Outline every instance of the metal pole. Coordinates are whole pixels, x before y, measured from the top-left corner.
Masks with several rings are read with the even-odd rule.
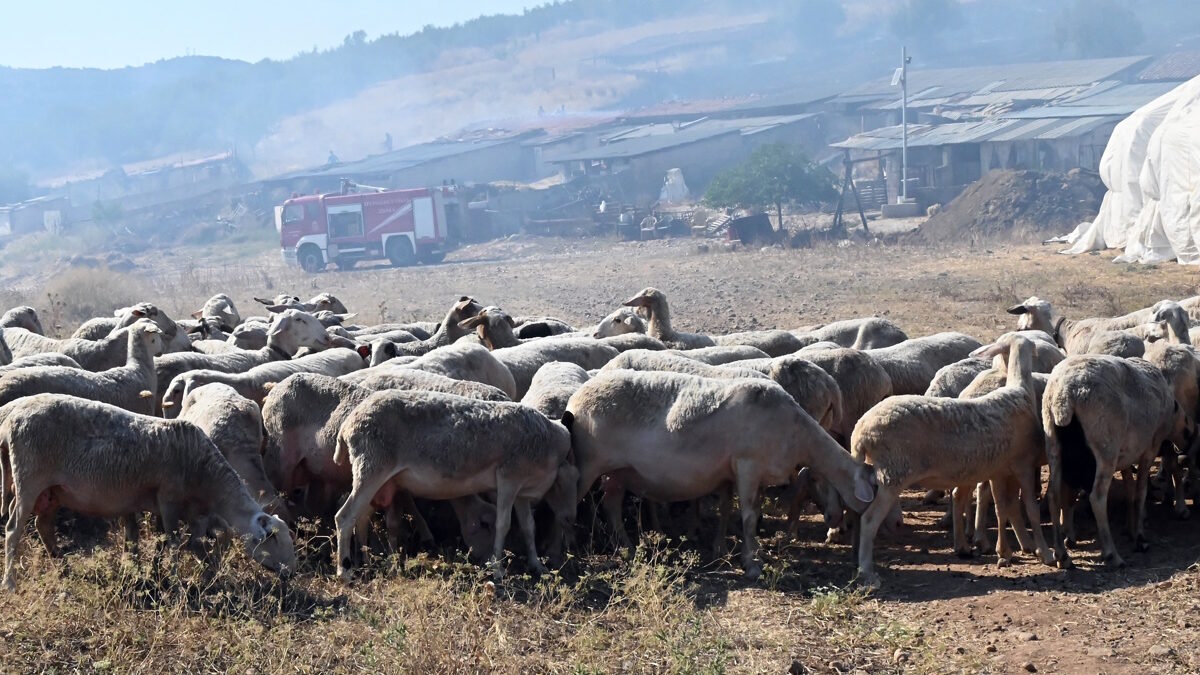
[[[907,119],[907,69],[908,59],[906,46],[902,46],[902,75],[901,79],[902,91],[902,141],[901,174],[900,178],[901,184],[901,203],[907,202],[907,156],[908,142]]]

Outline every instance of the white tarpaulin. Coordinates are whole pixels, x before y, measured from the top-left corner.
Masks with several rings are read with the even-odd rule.
[[[1184,264],[1200,264],[1200,153],[1200,80],[1199,76],[1147,104],[1116,126],[1100,162],[1101,178],[1108,189],[1096,219],[1090,223],[1083,223],[1063,239],[1073,245],[1062,253],[1075,254],[1108,248],[1125,248],[1116,261],[1154,263],[1175,259]]]
[[[691,196],[685,181],[681,170],[677,168],[668,170],[660,193],[659,202],[660,205],[677,205],[686,204],[691,202]]]

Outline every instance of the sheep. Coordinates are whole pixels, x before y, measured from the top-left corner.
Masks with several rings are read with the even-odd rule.
[[[616,370],[605,372],[585,383],[570,399],[562,422],[569,428],[579,476],[578,494],[584,495],[598,477],[608,475],[647,498],[663,501],[684,501],[705,496],[727,484],[733,485],[740,502],[743,530],[742,560],[747,578],[759,577],[756,531],[760,493],[764,487],[792,482],[799,465],[809,465],[838,495],[834,500],[858,512],[875,497],[869,469],[854,461],[778,384],[759,379],[743,378],[727,380],[698,377],[681,373]],[[619,503],[606,497],[605,504],[618,531],[623,531],[619,518]]]
[[[472,331],[476,333],[481,344],[491,350],[516,346],[534,341],[539,338],[519,339],[513,331],[516,326],[515,320],[498,307],[491,306],[484,308],[474,315],[459,322],[459,327],[468,332]]]
[[[841,423],[830,433],[848,450],[852,430],[860,418],[877,403],[892,395],[893,391],[891,379],[886,370],[867,352],[849,348],[838,348],[814,353],[796,354],[801,358],[819,367],[831,376],[837,385],[842,397]]]
[[[155,360],[156,381],[169,384],[176,376],[186,371],[203,369],[227,372],[242,372],[267,362],[290,359],[302,346],[319,350],[325,348],[331,341],[330,337],[312,315],[296,310],[285,310],[272,325],[267,344],[261,350],[245,351],[222,354],[203,354],[193,353],[167,354]]]
[[[1034,329],[1047,332],[1068,355],[1089,354],[1107,354],[1129,358],[1144,355],[1144,344],[1141,340],[1122,331],[1153,320],[1157,306],[1114,318],[1094,318],[1072,321],[1056,314],[1049,302],[1034,296],[1005,310],[1010,314],[1019,315],[1018,326],[1019,330]],[[1166,307],[1167,314],[1173,309]]]
[[[1042,402],[1042,420],[1045,437],[1045,453],[1050,472],[1047,499],[1049,503],[1056,562],[1063,569],[1071,566],[1061,529],[1065,524],[1069,532],[1071,524],[1060,509],[1064,486],[1088,491],[1105,563],[1117,567],[1125,565],[1112,539],[1107,510],[1107,496],[1115,470],[1137,466],[1136,493],[1130,508],[1131,528],[1137,551],[1149,548],[1144,533],[1144,513],[1151,464],[1166,440],[1185,448],[1184,435],[1189,433],[1190,417],[1179,407],[1163,374],[1156,366],[1140,358],[1123,358],[1106,355],[1072,355],[1053,369]]]
[[[659,351],[667,349],[666,345],[659,340],[643,333],[630,333],[600,338],[597,342],[617,349],[619,353],[633,349],[645,349]]]
[[[136,413],[151,414],[154,408],[154,397],[157,390],[153,358],[161,353],[163,344],[161,329],[151,321],[144,319],[121,331],[126,334],[127,354],[125,365],[98,373],[64,366],[44,366],[28,367],[5,374],[0,380],[0,405],[39,393],[55,393],[68,394],[117,406]]]
[[[0,329],[0,367],[8,367],[14,360],[12,352],[4,338],[3,331],[4,330]]]
[[[538,573],[546,570],[537,556],[532,505],[546,496],[560,527],[567,529],[574,524],[577,473],[567,459],[571,451],[571,436],[563,426],[518,403],[491,402],[432,392],[383,391],[372,394],[352,412],[339,429],[334,463],[351,465],[354,487],[335,517],[337,533],[337,573],[344,581],[350,579],[350,534],[371,507],[387,508],[399,489],[428,499],[451,499],[495,491],[496,517],[493,553],[494,576],[499,579],[504,575],[500,563],[514,507],[526,542],[529,565]]]
[[[677,332],[673,329],[666,294],[649,286],[622,304],[626,306],[640,308],[647,319],[647,333],[674,348],[689,349],[700,347],[710,347],[716,344],[710,336],[698,334]]]
[[[78,363],[66,355],[57,353],[43,353],[19,358],[6,365],[0,367],[0,373],[6,373],[29,367],[42,366],[58,366],[81,369]],[[2,345],[2,338],[0,338],[0,345]]]
[[[229,332],[226,341],[234,347],[245,350],[256,350],[265,347],[267,342],[267,335],[271,327],[270,323],[251,320],[247,320]]]
[[[788,331],[778,330],[759,330],[712,336],[717,346],[750,346],[760,349],[771,357],[778,357],[793,353],[805,347],[805,342]]]
[[[228,342],[208,339],[195,340],[192,344],[193,351],[204,354],[225,354],[246,351],[250,351],[238,347]]]
[[[97,340],[102,338],[118,328],[126,327],[143,318],[148,318],[155,322],[163,332],[164,348],[178,337],[178,326],[167,314],[151,303],[142,302],[131,306],[116,310],[113,317],[96,318],[88,320],[77,329],[71,337],[89,340]]]
[[[167,409],[176,405],[195,388],[211,383],[222,383],[230,386],[240,395],[260,405],[267,393],[268,385],[278,382],[292,374],[302,372],[318,373],[335,377],[359,370],[364,367],[365,346],[360,352],[343,348],[334,348],[292,359],[261,364],[243,372],[232,373],[216,370],[192,370],[178,374],[164,390],[162,406]]]
[[[619,354],[616,349],[589,338],[562,338],[539,340],[517,346],[492,350],[492,355],[509,370],[514,380],[515,390],[514,400],[524,396],[527,391],[537,370],[547,363],[558,361],[575,363],[586,370],[601,367]]]
[[[387,323],[348,331],[353,338],[372,338],[393,332],[402,332],[413,336],[418,340],[428,339],[440,328],[440,323],[430,322],[416,322],[412,323]]]
[[[324,310],[345,315],[348,311],[344,304],[332,294],[323,292],[315,296],[307,302],[301,302],[297,296],[280,295],[271,300],[254,297],[254,300],[264,305],[269,312],[279,313],[289,309],[293,309],[311,313]]]
[[[526,393],[519,402],[536,410],[552,420],[560,420],[565,411],[568,400],[589,378],[587,371],[574,363],[552,362],[543,366],[536,372]]]
[[[990,360],[978,357],[970,357],[945,366],[938,370],[924,393],[925,396],[948,397],[958,397],[962,390],[974,380],[976,376],[993,368]],[[1032,368],[1034,373],[1047,373],[1066,357],[1047,333],[1039,330],[1028,330],[1018,332],[1031,341],[1033,347]],[[1004,340],[1013,333],[1006,333],[996,340]]]
[[[889,347],[866,350],[876,362],[888,372],[892,382],[893,395],[920,394],[926,390],[940,368],[968,357],[971,352],[982,346],[979,341],[961,333],[945,332],[923,337],[911,339]]]
[[[593,330],[592,336],[596,338],[602,338],[634,333],[644,334],[648,330],[646,322],[633,309],[626,307],[621,307],[602,319]]]
[[[955,500],[967,499],[969,486],[988,480],[1015,480],[1020,484],[1022,501],[1033,528],[1035,547],[1043,562],[1052,564],[1050,553],[1040,529],[1035,469],[1039,466],[1043,443],[1039,428],[1031,374],[1032,343],[1018,334],[982,349],[976,355],[986,356],[1008,350],[1008,376],[1006,386],[983,397],[966,400],[907,395],[889,397],[870,410],[854,427],[850,450],[855,459],[871,466],[878,486],[875,499],[861,516],[858,525],[858,579],[865,585],[878,588],[880,581],[874,569],[873,546],[876,533],[896,505],[901,491],[916,483],[946,489],[968,486],[956,493]],[[954,548],[961,555],[970,555],[961,518],[965,505],[955,505]],[[1019,517],[1013,518],[1011,503],[997,502],[998,520],[1020,523]],[[997,545],[998,556],[1006,563],[1010,553],[1002,530]]]
[[[575,333],[576,329],[566,322],[558,318],[546,316],[519,316],[514,318],[514,328],[519,339],[528,339]]]
[[[0,328],[20,327],[39,335],[44,335],[44,331],[38,315],[35,309],[29,306],[19,306],[7,310],[0,318]]]
[[[199,319],[182,319],[176,322],[178,328],[186,334],[193,347],[198,341],[226,342],[233,330],[226,331],[221,319],[210,317],[203,317]]]
[[[460,380],[472,381],[490,385],[499,389],[513,400],[519,399],[518,389],[512,373],[494,354],[482,346],[474,344],[455,344],[448,347],[442,347],[408,362],[389,366],[393,362],[389,361],[381,366],[362,371],[358,375],[365,378],[375,373],[370,371],[391,367],[421,370]],[[346,377],[352,381],[354,377]]]
[[[767,353],[753,346],[743,345],[739,346],[718,346],[681,350],[668,350],[669,352],[711,365],[722,365],[734,362],[755,359],[770,358]]]
[[[0,410],[0,454],[5,458],[15,496],[6,529],[4,584],[10,591],[15,589],[14,569],[20,540],[29,516],[36,516],[39,533],[52,554],[56,553],[53,515],[61,506],[85,515],[113,518],[150,510],[157,513],[166,532],[174,534],[181,519],[195,525],[221,525],[244,537],[248,554],[264,566],[285,575],[296,569],[295,549],[287,525],[262,510],[220,452],[199,428],[188,422],[137,415],[117,407],[60,394],[41,394],[12,402]]]
[[[825,341],[813,342],[796,351],[797,354],[811,353],[811,352],[842,348],[843,346],[835,342],[824,340]]]
[[[218,382],[194,388],[184,397],[178,419],[190,422],[202,430],[215,445],[246,486],[253,498],[265,509],[287,522],[291,520],[290,513],[266,475],[262,457],[263,435],[263,422],[258,406],[240,395],[230,386]]]
[[[862,350],[889,347],[905,341],[909,338],[897,325],[886,319],[869,317],[837,321],[826,325],[793,330],[792,333],[803,339],[819,342],[828,341],[843,347],[850,347]]]
[[[460,326],[461,322],[479,313],[484,308],[470,296],[462,296],[447,312],[435,333],[428,339],[416,342],[395,343],[395,350],[380,350],[372,356],[372,366],[394,357],[407,355],[421,356],[441,347],[450,345],[460,338],[468,334],[468,330]]]
[[[229,296],[223,293],[218,293],[206,301],[200,310],[195,311],[191,315],[195,320],[213,319],[217,321],[217,327],[226,332],[231,332],[237,326],[242,323],[242,318],[233,301]]]
[[[1173,394],[1176,403],[1185,415],[1189,416],[1193,422],[1200,419],[1200,361],[1191,346],[1158,341],[1147,345],[1145,359],[1160,370]],[[1171,497],[1175,513],[1181,518],[1187,518],[1190,514],[1186,502],[1182,471],[1183,465],[1179,465],[1176,451],[1164,445],[1162,451],[1162,475],[1169,476],[1172,482]],[[1200,436],[1195,436],[1187,446],[1178,446],[1177,451],[1184,456],[1185,464],[1195,473],[1196,457]]]
[[[390,389],[425,391],[434,391],[482,400],[495,401],[511,401],[512,399],[499,389],[491,385],[473,381],[453,379],[436,373],[404,368],[390,368],[371,374],[352,383],[357,386],[374,391]],[[554,365],[573,365],[571,364],[548,364],[547,367]],[[340,380],[348,381],[344,375]]]
[[[84,369],[95,372],[106,370],[122,365],[126,360],[128,327],[119,328],[98,340],[71,338],[60,340],[49,338],[30,332],[23,328],[3,328],[4,339],[11,349],[14,359],[51,352],[63,354],[71,358]]]

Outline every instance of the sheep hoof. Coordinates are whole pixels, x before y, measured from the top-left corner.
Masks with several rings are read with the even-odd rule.
[[[1011,558],[1007,557],[998,557],[996,564],[997,568],[1004,568],[1009,567],[1013,564]]]
[[[1103,561],[1106,567],[1114,569],[1123,569],[1126,565],[1125,561],[1116,553],[1114,552],[1103,556]]]
[[[343,583],[348,584],[351,582],[352,576],[350,569],[342,568],[337,569],[337,575]]]
[[[1054,562],[1059,569],[1065,570],[1073,568],[1073,564],[1069,557],[1065,551],[1060,551],[1054,557]]]
[[[1065,538],[1065,545],[1074,549],[1077,545],[1077,541],[1073,536]]]
[[[531,568],[534,573],[539,576],[546,575],[549,573],[549,569],[543,564],[539,561],[532,563]]]

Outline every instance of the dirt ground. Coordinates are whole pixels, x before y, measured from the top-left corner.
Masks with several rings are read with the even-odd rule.
[[[881,541],[876,552],[884,587],[870,594],[854,589],[849,545],[825,545],[818,515],[807,515],[798,542],[787,541],[776,513],[763,519],[765,577],[747,584],[729,559],[707,561],[692,544],[675,545],[648,538],[643,552],[627,560],[605,551],[584,551],[553,579],[529,580],[518,573],[491,592],[476,568],[425,556],[401,573],[380,561],[349,589],[332,581],[316,535],[306,540],[311,563],[284,589],[240,561],[216,580],[177,581],[191,601],[139,603],[137,594],[163,587],[145,581],[115,550],[115,537],[101,551],[77,551],[58,563],[24,541],[22,588],[0,599],[0,670],[114,668],[118,670],[349,669],[396,671],[547,672],[996,672],[1179,673],[1200,671],[1200,648],[1192,638],[1200,621],[1200,524],[1175,518],[1161,503],[1150,508],[1151,551],[1137,554],[1124,533],[1124,505],[1114,498],[1113,523],[1128,569],[1102,568],[1090,518],[1082,507],[1075,570],[1062,572],[1020,555],[1015,566],[999,570],[992,555],[962,561],[950,551],[950,535],[936,524],[944,505],[924,506],[915,492],[904,501],[905,531]],[[711,242],[703,253],[693,241],[615,242],[520,238],[461,248],[443,265],[396,270],[384,267],[310,275],[284,268],[273,250],[232,266],[186,251],[140,263],[148,269],[119,283],[184,316],[215,291],[230,292],[245,314],[253,313],[252,295],[335,293],[365,322],[437,317],[462,293],[517,314],[547,314],[590,325],[646,285],[666,291],[677,328],[708,332],[799,326],[854,316],[888,316],[913,336],[951,329],[990,339],[1014,326],[1003,308],[1036,293],[1069,317],[1112,315],[1198,292],[1199,270],[1183,266],[1135,267],[1110,264],[1111,254],[1065,257],[1050,247],[998,244],[969,247],[871,241],[801,250],[733,250]],[[6,290],[5,300],[44,306],[46,289],[66,282],[28,277],[28,284]]]

